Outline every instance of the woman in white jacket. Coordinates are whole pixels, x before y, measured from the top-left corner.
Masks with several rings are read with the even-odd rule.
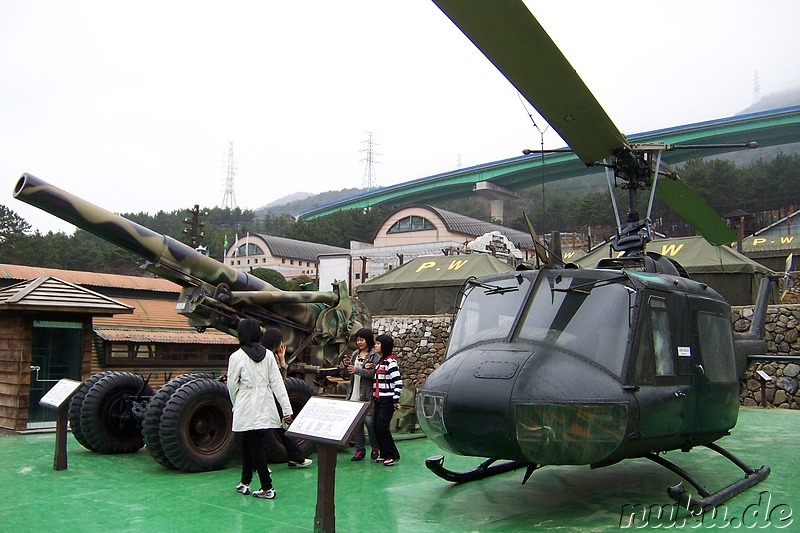
[[[274,499],[276,493],[273,487],[266,457],[266,440],[269,430],[281,427],[281,423],[292,423],[292,409],[284,383],[273,353],[260,344],[261,330],[259,322],[253,319],[247,318],[239,323],[237,330],[240,348],[229,357],[227,377],[227,385],[233,406],[232,431],[241,433],[242,449],[242,469],[241,480],[236,490],[243,494],[249,494],[254,468],[258,474],[261,485],[260,490],[253,492],[253,496],[259,498]],[[280,404],[284,417],[280,419],[275,400]]]

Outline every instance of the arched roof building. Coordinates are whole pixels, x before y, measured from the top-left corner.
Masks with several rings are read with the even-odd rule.
[[[518,254],[525,260],[534,249],[532,236],[527,233],[462,215],[429,205],[413,205],[400,208],[387,215],[374,234],[372,244],[352,241],[350,250],[353,260],[353,287],[357,286],[368,278],[379,275],[419,256],[463,253],[468,251],[468,244],[488,234],[496,235],[493,239],[503,250],[494,250],[500,256]],[[484,246],[481,251],[488,251]]]
[[[288,279],[300,276],[307,276],[313,279],[317,277],[318,263],[318,256],[326,254],[347,254],[350,250],[333,246],[291,239],[287,238],[253,233],[239,238],[226,254],[225,263],[234,268],[246,272],[256,268],[269,268],[279,272]]]

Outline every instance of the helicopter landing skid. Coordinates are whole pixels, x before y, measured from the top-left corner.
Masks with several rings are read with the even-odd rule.
[[[771,472],[769,466],[763,465],[758,469],[753,469],[725,449],[714,443],[707,443],[706,447],[718,453],[735,464],[744,472],[745,476],[715,492],[711,492],[695,478],[675,464],[656,454],[649,454],[645,457],[677,474],[692,485],[701,497],[697,500],[683,488],[683,481],[667,489],[668,495],[681,506],[688,510],[704,512],[725,502],[754,486],[767,478]]]
[[[425,463],[426,467],[439,477],[447,481],[455,483],[463,483],[477,480],[518,469],[529,465],[525,463],[514,461],[505,462],[495,465],[491,465],[498,459],[488,459],[474,469],[462,472],[457,472],[449,470],[443,467],[444,456],[438,455],[426,459]]]

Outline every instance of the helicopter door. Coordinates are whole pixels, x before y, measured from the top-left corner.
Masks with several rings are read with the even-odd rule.
[[[657,292],[648,292],[643,295],[643,305],[639,315],[639,326],[637,330],[637,340],[633,347],[631,363],[632,373],[629,383],[636,387],[634,394],[639,408],[639,413],[635,435],[652,443],[650,445],[653,450],[666,449],[681,440],[690,406],[687,402],[690,386],[690,377],[679,376],[677,369],[677,347],[680,340],[679,332],[683,327],[681,298],[677,295]]]
[[[692,353],[685,355],[681,371],[690,374],[693,380],[694,412],[692,418],[692,433],[701,441],[713,440],[723,435],[736,424],[739,406],[739,388],[735,362],[733,337],[730,316],[726,305],[718,301],[689,297],[688,302],[693,332],[690,348]]]

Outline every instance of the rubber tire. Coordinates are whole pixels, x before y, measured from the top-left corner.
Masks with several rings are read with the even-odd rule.
[[[163,450],[160,440],[160,432],[159,427],[164,407],[169,399],[182,385],[195,379],[206,378],[212,378],[212,374],[202,373],[194,373],[177,376],[161,386],[148,403],[145,410],[142,425],[142,434],[147,451],[156,462],[168,468],[174,469],[175,467],[169,460]]]
[[[139,393],[152,397],[153,391],[141,376],[125,372],[114,372],[99,379],[87,393],[81,405],[80,414],[80,426],[84,437],[95,452],[108,454],[131,453],[138,451],[144,445],[139,421],[132,415],[130,403],[125,400],[127,396]]]
[[[236,440],[232,431],[232,408],[226,385],[215,379],[201,378],[186,383],[173,393],[164,407],[159,426],[159,437],[164,454],[175,468],[187,472],[197,472],[221,469],[227,465],[234,453]]]
[[[95,451],[88,442],[84,436],[80,422],[80,412],[83,401],[86,395],[93,385],[103,377],[114,372],[104,371],[93,375],[88,378],[79,386],[78,390],[71,399],[68,411],[69,426],[74,438],[85,448],[91,451]]]
[[[310,385],[305,381],[301,379],[288,376],[285,380],[285,384],[292,408],[294,416],[297,416],[311,397],[315,395],[314,391]],[[288,457],[283,443],[277,434],[277,432],[271,431],[266,440],[266,452],[268,463],[288,463]],[[305,458],[311,455],[316,449],[316,444],[310,440],[304,439],[295,439]]]

